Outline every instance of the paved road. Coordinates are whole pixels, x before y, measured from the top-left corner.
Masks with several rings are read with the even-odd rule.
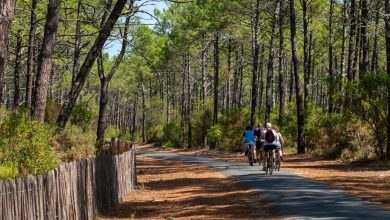
[[[296,219],[376,219],[374,220],[385,219],[390,220],[390,211],[370,204],[358,198],[348,195],[344,191],[333,188],[329,185],[304,178],[287,171],[275,172],[273,176],[265,175],[265,172],[260,170],[260,166],[255,166],[251,167],[246,163],[239,163],[225,162],[209,158],[193,156],[184,156],[180,155],[150,152],[146,152],[141,155],[156,158],[171,159],[189,163],[207,165],[222,171],[228,176],[232,177],[245,187],[249,187],[256,191],[264,200],[270,204],[283,216],[287,216]]]

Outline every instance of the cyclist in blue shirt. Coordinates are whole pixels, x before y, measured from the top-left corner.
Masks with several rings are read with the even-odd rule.
[[[243,139],[245,143],[248,147],[247,149],[252,151],[252,155],[255,155],[254,149],[255,141],[255,134],[251,126],[247,126],[245,131],[244,131],[242,139]]]

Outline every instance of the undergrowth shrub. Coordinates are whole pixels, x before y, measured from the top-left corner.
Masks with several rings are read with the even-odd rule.
[[[168,123],[163,129],[163,139],[162,146],[165,147],[169,148],[173,148],[181,146],[180,135],[180,128],[177,124],[173,123]]]
[[[51,145],[55,136],[53,128],[46,124],[37,121],[30,118],[26,112],[22,111],[19,114],[13,113],[0,124],[0,163],[1,171],[0,176],[9,178],[12,177],[22,176],[28,174],[36,175],[43,174],[50,170],[55,168],[60,162]]]
[[[106,139],[116,138],[120,136],[120,130],[117,128],[111,125],[109,125],[105,131],[104,138],[105,136],[105,140]]]
[[[90,108],[87,103],[80,103],[75,106],[72,112],[71,118],[70,123],[71,121],[71,124],[81,127],[84,132],[88,131],[91,127],[92,121],[93,120],[95,116],[93,111],[90,110]]]
[[[328,114],[324,109],[317,107],[311,102],[305,116],[305,144],[307,152],[324,158],[331,159],[354,160],[366,159],[372,156],[373,142],[371,131],[367,124],[357,117],[350,114],[337,114],[339,113]],[[283,122],[279,125],[283,136],[287,144],[287,147],[296,148],[297,138],[297,132],[296,109],[295,103],[289,103],[286,107],[286,113]],[[275,108],[272,115],[272,121],[278,121],[277,108]]]
[[[74,160],[78,160],[87,158],[95,155],[95,150],[94,143],[95,145],[96,136],[94,132],[90,130],[85,131],[81,128],[73,125],[69,125],[57,135],[56,140],[53,145],[61,161],[66,162]]]

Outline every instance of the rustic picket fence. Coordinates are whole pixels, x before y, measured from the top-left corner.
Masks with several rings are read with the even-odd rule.
[[[110,142],[110,149],[103,154],[93,158],[63,164],[43,175],[37,176],[28,176],[12,180],[0,180],[0,219],[9,220],[15,219],[30,220],[35,219],[39,220],[68,219],[94,219],[96,214],[123,201],[133,188],[136,183],[136,155],[135,150],[130,142],[120,141],[113,139]]]

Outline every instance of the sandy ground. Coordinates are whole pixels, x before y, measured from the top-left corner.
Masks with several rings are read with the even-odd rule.
[[[260,219],[271,219],[280,218],[275,211],[261,200],[260,197],[250,190],[241,187],[231,179],[220,172],[202,165],[194,165],[170,160],[154,159],[138,156],[137,158],[138,180],[138,187],[119,206],[109,210],[99,217],[98,220],[109,219]]]

